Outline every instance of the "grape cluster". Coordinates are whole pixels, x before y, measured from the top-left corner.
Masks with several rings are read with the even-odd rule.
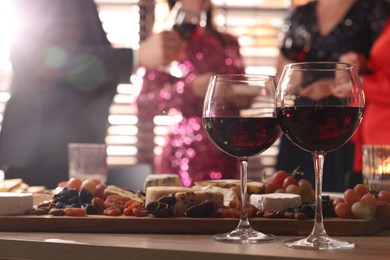
[[[303,203],[310,202],[314,201],[315,192],[312,186],[311,182],[305,179],[298,180],[294,177],[297,172],[295,171],[291,174],[283,170],[279,170],[274,173],[269,177],[265,183],[265,189],[264,193],[290,193],[300,195]]]
[[[379,217],[383,217],[390,216],[390,191],[380,191],[376,196],[370,192],[367,186],[363,184],[358,184],[352,189],[348,189],[344,192],[343,197],[336,198],[333,203],[334,209],[338,217],[345,218],[357,218],[361,219],[366,218],[370,218],[375,216]]]
[[[305,213],[308,217],[313,219],[315,216],[315,202],[306,202],[296,208],[288,209],[289,212],[297,213],[302,212],[300,213]],[[336,215],[333,206],[333,202],[329,196],[322,196],[322,207],[323,217],[335,217]]]

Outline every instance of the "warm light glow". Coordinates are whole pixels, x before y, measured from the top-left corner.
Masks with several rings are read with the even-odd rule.
[[[14,30],[15,32],[16,24],[17,20],[13,13],[11,8],[10,3],[11,0],[4,0],[0,1],[0,39],[1,37],[0,44],[0,59],[2,58],[6,58],[8,57],[8,53],[10,41],[13,36]]]
[[[380,165],[378,165],[377,173],[378,172],[380,174],[386,174],[390,175],[390,158],[387,158],[383,160]]]

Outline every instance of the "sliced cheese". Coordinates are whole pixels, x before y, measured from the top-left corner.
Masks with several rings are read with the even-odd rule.
[[[199,204],[207,200],[213,202],[215,208],[219,208],[223,206],[224,201],[224,196],[222,193],[213,191],[188,191],[186,192],[178,192],[175,194],[176,202],[173,208],[173,212],[174,216],[180,217],[185,215],[186,210],[191,207]]]
[[[26,213],[26,212],[31,210],[33,206],[33,198],[32,194],[28,193],[20,193],[4,192],[0,192],[0,215],[21,215]]]
[[[180,179],[179,175],[175,174],[153,174],[149,175],[145,178],[144,187],[145,192],[148,187],[157,186],[180,186]]]
[[[268,210],[286,210],[289,208],[293,208],[297,207],[301,205],[301,198],[299,195],[286,193],[272,193],[268,194],[252,194],[250,197],[250,204],[254,206],[256,208],[263,211]]]
[[[167,186],[151,186],[146,189],[145,202],[146,206],[149,202],[158,201],[161,197],[172,194],[174,195],[178,192],[188,192],[196,190],[200,190],[192,187],[187,187]]]
[[[198,186],[215,186],[223,188],[228,188],[238,186],[240,186],[240,180],[232,179],[221,179],[217,180],[210,180],[195,182],[195,185]]]
[[[221,192],[219,193],[223,194],[223,201],[224,206],[228,207],[230,203],[233,199],[239,199],[240,195],[239,193],[239,189],[234,189],[233,187],[229,188],[223,188],[215,186],[205,186],[200,188],[200,190],[204,191],[213,192]]]
[[[221,179],[219,180],[211,180],[195,182],[196,187],[197,186],[214,186],[224,188],[233,188],[237,190],[239,193],[240,185],[240,180],[230,179]],[[248,181],[247,184],[247,191],[249,195],[252,194],[259,194],[263,192],[264,187],[264,183],[255,181]]]
[[[264,183],[262,182],[252,181],[248,181],[247,184],[247,192],[249,195],[254,194],[258,194],[263,193],[264,187]]]

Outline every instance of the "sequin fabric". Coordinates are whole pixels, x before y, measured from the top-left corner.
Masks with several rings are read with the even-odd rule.
[[[281,47],[281,51],[285,57],[293,61],[301,62],[302,61],[337,61],[341,55],[349,51],[354,51],[362,54],[368,57],[370,48],[380,33],[386,21],[388,10],[386,1],[378,0],[373,1],[369,0],[358,0],[355,3],[336,27],[327,35],[321,35],[318,28],[316,20],[316,1],[311,2],[304,6],[292,10],[282,29],[285,33]]]
[[[172,127],[171,131],[166,137],[166,142],[161,157],[156,159],[155,168],[156,173],[175,173],[180,175],[183,186],[191,186],[196,181],[215,179],[237,179],[239,175],[238,163],[236,159],[219,150],[208,138],[201,121],[203,102],[203,97],[196,96],[190,86],[197,76],[205,73],[220,74],[229,74],[244,73],[244,66],[242,58],[239,52],[239,45],[236,38],[227,34],[219,34],[207,32],[194,37],[188,42],[187,55],[187,60],[183,62],[191,72],[184,78],[176,78],[157,69],[146,70],[143,76],[143,85],[137,101],[139,120],[152,120],[155,115],[172,115],[179,114],[183,117],[182,121]]]

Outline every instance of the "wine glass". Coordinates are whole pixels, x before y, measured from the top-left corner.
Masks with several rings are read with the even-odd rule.
[[[277,113],[280,125],[285,135],[297,146],[313,155],[315,170],[315,212],[314,227],[310,235],[303,239],[285,241],[284,245],[291,248],[296,248],[322,250],[355,248],[353,243],[328,237],[323,224],[322,205],[322,186],[323,166],[326,154],[344,145],[353,135],[361,122],[364,106],[364,95],[359,78],[354,66],[349,64],[336,62],[305,62],[290,64],[285,66],[276,91]]]
[[[308,52],[310,51],[310,47],[312,44],[311,36],[308,28],[304,26],[299,26],[292,29],[287,26],[283,26],[280,31],[280,35],[277,37],[281,39],[280,44],[281,48],[285,50],[284,54],[288,59],[293,60],[297,62],[301,62],[305,60]]]
[[[172,31],[170,32],[175,33],[179,36],[185,41],[189,41],[193,37],[198,34],[200,34],[203,28],[206,27],[207,21],[207,14],[205,10],[198,12],[193,12],[184,9],[181,2],[177,1],[171,10],[165,22],[165,30]],[[167,66],[160,68],[165,72],[175,77],[179,78],[183,78],[187,76],[190,71],[187,63],[188,61],[181,62],[174,60]]]
[[[276,104],[275,100],[276,82],[275,78],[271,76],[251,75],[238,74],[236,75],[219,75],[211,77],[204,103],[202,121],[209,138],[216,146],[224,152],[234,157],[238,158],[240,165],[240,190],[241,208],[239,224],[233,231],[226,233],[213,235],[217,241],[236,243],[256,243],[272,241],[276,239],[275,235],[268,234],[264,234],[253,229],[248,219],[247,210],[247,173],[248,157],[259,154],[269,148],[279,138],[281,131],[276,118]]]

